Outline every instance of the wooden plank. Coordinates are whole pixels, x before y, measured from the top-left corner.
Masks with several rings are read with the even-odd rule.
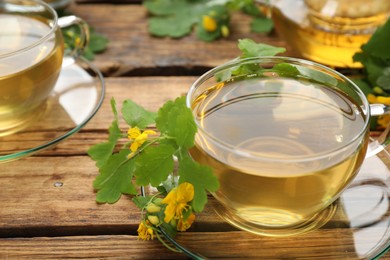
[[[141,217],[141,211],[133,205],[129,197],[123,196],[121,200],[113,205],[96,203],[92,183],[98,172],[92,160],[86,156],[52,157],[42,157],[36,156],[0,165],[0,182],[3,186],[0,190],[0,237],[35,236],[71,235],[80,234],[135,234]],[[203,228],[213,227],[213,229],[232,230],[220,219],[215,217],[210,205],[198,219],[207,224]]]
[[[237,39],[250,38],[258,42],[287,47],[286,43],[274,34],[268,35],[250,32],[249,26],[251,18],[241,13],[234,13],[231,20],[231,35],[226,39],[221,39],[212,43],[199,40],[194,34],[178,40],[174,39],[153,37],[148,33],[147,16],[147,11],[142,5],[86,4],[75,4],[69,8],[75,14],[83,18],[100,33],[108,37],[110,44],[105,52],[96,56],[95,62],[105,75],[116,76],[128,75],[132,76],[159,75],[199,75],[209,68],[216,66],[234,58],[240,53],[237,47]],[[296,56],[290,49],[285,55],[290,56]]]
[[[311,235],[285,239],[275,238],[265,238],[240,231],[234,232],[209,232],[199,233],[187,232],[180,234],[177,239],[179,243],[192,251],[212,259],[222,258],[245,259],[358,259],[359,255],[356,252],[359,245],[355,245],[348,235],[335,230],[328,230],[320,240]],[[24,259],[28,258],[39,259],[87,258],[122,259],[188,259],[185,254],[174,253],[165,248],[158,240],[146,241],[140,241],[135,236],[123,235],[107,235],[99,236],[47,237],[0,239],[0,257],[7,259]],[[386,254],[382,259],[390,259],[390,255]],[[336,239],[342,242],[336,243]]]
[[[164,247],[158,240],[148,241],[140,241],[134,236],[125,235],[119,236],[106,235],[108,236],[88,236],[58,237],[50,238],[46,237],[28,238],[0,239],[0,258],[3,259],[76,259],[88,259],[92,258],[97,259],[188,259],[185,255],[177,253],[175,254]]]

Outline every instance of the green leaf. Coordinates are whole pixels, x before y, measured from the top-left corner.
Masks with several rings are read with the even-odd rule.
[[[260,10],[257,2],[256,4],[254,0],[233,0],[233,2],[236,2],[236,6],[238,6],[243,12],[252,16],[263,16],[263,14]]]
[[[267,44],[257,43],[250,39],[239,39],[238,42],[238,47],[242,53],[241,58],[252,58],[264,56],[273,56],[280,53],[284,52],[286,50],[283,48],[275,47]],[[216,75],[216,80],[219,82],[229,79],[232,75],[236,76],[241,75],[256,74],[260,74],[263,68],[256,64],[245,64],[240,66],[234,67],[230,69]]]
[[[99,143],[89,148],[87,152],[89,156],[90,156],[92,160],[96,161],[96,166],[99,168],[103,166],[108,160],[112,153],[114,148],[115,148],[115,143],[109,142],[105,142],[103,143]]]
[[[170,118],[170,114],[174,108],[175,107],[175,103],[171,100],[168,100],[158,111],[158,113],[156,119],[156,126],[160,131],[162,133],[168,133],[172,128],[169,123]],[[173,114],[173,117],[175,117],[175,114]]]
[[[186,106],[186,97],[182,96],[174,101],[169,101],[158,111],[158,115],[156,119],[156,126],[160,131],[161,133],[166,135],[175,139],[177,146],[187,149],[194,145],[194,140],[197,129],[191,110]]]
[[[82,55],[83,57],[90,61],[94,60],[95,56],[94,52],[87,46],[86,47]]]
[[[171,146],[162,144],[158,146],[151,146],[146,149],[137,157],[136,162],[136,168],[134,174],[136,177],[136,183],[139,185],[143,185],[145,186],[150,184],[155,187],[159,186],[163,181],[167,179],[168,175],[172,172],[174,168],[174,163],[173,156],[175,149]]]
[[[127,158],[129,151],[123,150],[118,153],[111,156],[110,157],[105,165],[100,168],[100,175],[98,175],[93,183],[93,187],[98,191],[96,197],[96,201],[100,203],[114,203],[119,200],[122,194],[136,194],[136,189],[132,182],[132,174],[135,166],[134,161]]]
[[[378,28],[376,32],[372,35],[370,39],[366,44],[361,47],[362,51],[357,53],[353,56],[353,60],[360,62],[364,65],[365,80],[370,84],[371,88],[375,87],[378,85],[384,89],[387,94],[390,94],[390,89],[388,86],[389,82],[385,74],[386,67],[390,67],[390,50],[389,46],[390,38],[390,18],[382,27]]]
[[[174,13],[178,11],[176,10],[182,10],[186,8],[186,1],[180,0],[143,0],[143,4],[150,13],[154,15],[160,15],[162,16],[176,14]]]
[[[208,42],[214,41],[220,37],[221,37],[221,32],[219,28],[213,32],[209,32],[205,30],[202,26],[198,26],[197,29],[197,37],[202,40]]]
[[[188,182],[194,185],[194,198],[192,204],[193,208],[195,212],[201,212],[207,202],[207,191],[211,192],[215,192],[219,187],[219,183],[216,177],[213,173],[211,168],[207,166],[202,165],[192,160],[190,156],[185,156],[179,160],[179,167],[180,183]]]
[[[296,66],[286,63],[281,63],[274,65],[273,70],[277,72],[279,76],[286,77],[296,77],[301,74],[300,73]]]
[[[132,199],[132,200],[137,207],[142,210],[144,209],[151,200],[153,196],[134,196]]]
[[[162,222],[162,224],[160,226],[165,232],[166,233],[171,237],[175,237],[177,233],[177,231],[176,226],[173,226],[168,223]]]
[[[111,98],[111,105],[113,113],[115,117],[110,127],[109,128],[109,135],[108,142],[100,143],[93,146],[87,151],[88,155],[95,161],[96,161],[96,166],[99,168],[106,164],[114,149],[117,141],[118,141],[121,136],[121,131],[118,124],[118,114],[117,112],[115,99]]]
[[[313,70],[307,67],[299,65],[292,65],[298,70],[300,75],[310,80],[329,86],[337,86],[339,82],[337,79],[330,75],[324,72],[318,70]]]
[[[90,36],[89,49],[90,49],[92,53],[98,53],[102,52],[106,49],[109,42],[108,38],[102,35],[95,32],[92,32]]]
[[[390,39],[390,19],[381,27],[379,27],[366,44],[362,46],[362,50],[367,53],[368,53],[373,56],[382,59],[390,59],[390,51],[389,47]]]
[[[199,16],[207,9],[206,0],[189,1],[187,0],[145,0],[144,5],[153,16],[149,18],[148,25],[149,31],[152,35],[162,37],[168,36],[174,38],[179,38],[189,34],[192,30]]]
[[[390,76],[388,75],[381,75],[377,80],[377,84],[381,87],[386,90],[390,90]]]
[[[165,17],[153,17],[149,19],[148,24],[149,31],[152,35],[162,37],[168,36],[174,38],[179,38],[189,34],[192,30],[192,25],[193,27],[194,22],[192,17],[185,14],[180,14],[180,15]]]
[[[274,25],[273,20],[265,17],[257,17],[253,19],[250,25],[251,31],[257,33],[268,33],[272,31],[274,27]]]
[[[351,78],[351,79],[363,92],[366,96],[369,94],[373,93],[373,89],[370,86],[364,79],[358,78]]]
[[[122,115],[127,124],[128,124],[132,127],[137,127],[141,129],[145,128],[149,125],[155,122],[156,113],[148,111],[131,100],[126,100],[123,102],[122,111]]]
[[[186,101],[185,96],[181,98],[177,99],[175,104],[177,105],[180,112],[177,116],[176,121],[176,125],[180,127],[175,127],[175,132],[176,142],[178,146],[183,148],[188,149],[194,146],[195,135],[197,131],[197,127],[194,119],[192,111],[187,107],[185,103]]]
[[[254,57],[263,56],[272,56],[285,52],[286,50],[285,48],[277,47],[265,44],[259,43],[257,43],[250,39],[240,39],[238,44],[238,48],[241,50],[242,54],[242,58]]]
[[[95,56],[95,53],[100,53],[106,50],[109,42],[108,38],[103,35],[96,32],[93,28],[89,26],[90,35],[89,36],[89,40],[82,54],[82,56],[89,60],[93,60]],[[72,26],[70,27],[62,28],[62,30],[65,46],[70,49],[75,48],[76,43],[80,37],[80,32],[78,26]]]

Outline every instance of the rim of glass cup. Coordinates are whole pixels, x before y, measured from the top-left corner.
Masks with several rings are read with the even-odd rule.
[[[9,57],[26,51],[39,45],[43,42],[47,40],[54,32],[57,28],[58,24],[58,16],[56,11],[48,4],[47,3],[40,0],[22,0],[24,1],[16,0],[4,0],[3,4],[7,4],[8,3],[12,4],[21,5],[18,3],[26,3],[24,2],[33,3],[35,7],[36,6],[42,6],[51,14],[53,18],[53,22],[49,25],[51,25],[50,31],[40,39],[29,45],[20,49],[6,53],[0,54],[0,59],[3,58]]]
[[[312,155],[308,155],[289,157],[270,158],[264,156],[260,156],[255,152],[238,148],[225,142],[203,130],[203,129],[195,119],[198,130],[198,132],[202,132],[202,134],[224,149],[244,156],[251,159],[273,162],[305,162],[319,159],[331,156],[332,154],[336,154],[346,149],[357,141],[368,131],[370,118],[370,106],[366,97],[360,88],[347,77],[340,73],[326,66],[315,62],[297,58],[278,56],[263,56],[261,57],[238,58],[231,60],[208,71],[199,77],[192,85],[187,93],[186,102],[186,106],[192,110],[191,107],[192,100],[197,88],[209,79],[213,77],[220,72],[239,65],[257,62],[258,63],[269,63],[286,62],[292,64],[309,66],[311,68],[317,68],[328,73],[336,75],[346,82],[359,97],[362,102],[363,110],[366,116],[364,124],[359,133],[354,136],[349,142],[339,147]]]

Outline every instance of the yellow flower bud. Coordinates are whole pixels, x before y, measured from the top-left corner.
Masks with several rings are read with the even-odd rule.
[[[384,93],[383,89],[377,86],[373,88],[373,91],[378,94],[383,94]]]
[[[153,201],[154,204],[159,206],[160,205],[162,204],[163,199],[161,198],[155,198]]]
[[[229,35],[229,28],[225,25],[224,24],[221,28],[221,33],[223,37],[228,37]]]
[[[81,41],[80,37],[77,37],[75,40],[76,45],[80,45]]]
[[[162,208],[153,203],[149,203],[146,208],[146,211],[149,213],[155,213],[160,212],[161,209]]]
[[[158,217],[157,216],[149,215],[148,218],[148,220],[152,225],[157,226],[160,222]]]
[[[210,16],[206,15],[203,16],[202,24],[204,29],[209,32],[214,32],[217,28],[217,23],[215,19]]]

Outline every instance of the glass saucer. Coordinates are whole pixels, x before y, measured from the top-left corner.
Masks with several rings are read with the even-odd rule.
[[[95,66],[84,59],[81,58],[76,61],[63,67],[56,85],[46,104],[46,108],[37,120],[26,128],[16,133],[6,136],[0,137],[0,163],[14,160],[29,156],[44,149],[51,147],[64,140],[80,130],[96,113],[102,104],[105,92],[105,86],[103,77],[101,73]]]
[[[212,208],[218,204],[211,196],[205,210],[197,218],[191,229],[186,232],[179,232],[175,238],[171,237],[162,230],[165,238],[175,246],[181,252],[194,259],[230,258],[275,259],[309,259],[313,258],[330,259],[377,259],[385,254],[390,248],[390,154],[385,150],[379,154],[366,159],[359,173],[351,185],[343,193],[339,200],[335,201],[336,212],[327,223],[317,230],[305,234],[282,238],[278,237],[266,237],[239,230],[225,223],[215,212]]]

